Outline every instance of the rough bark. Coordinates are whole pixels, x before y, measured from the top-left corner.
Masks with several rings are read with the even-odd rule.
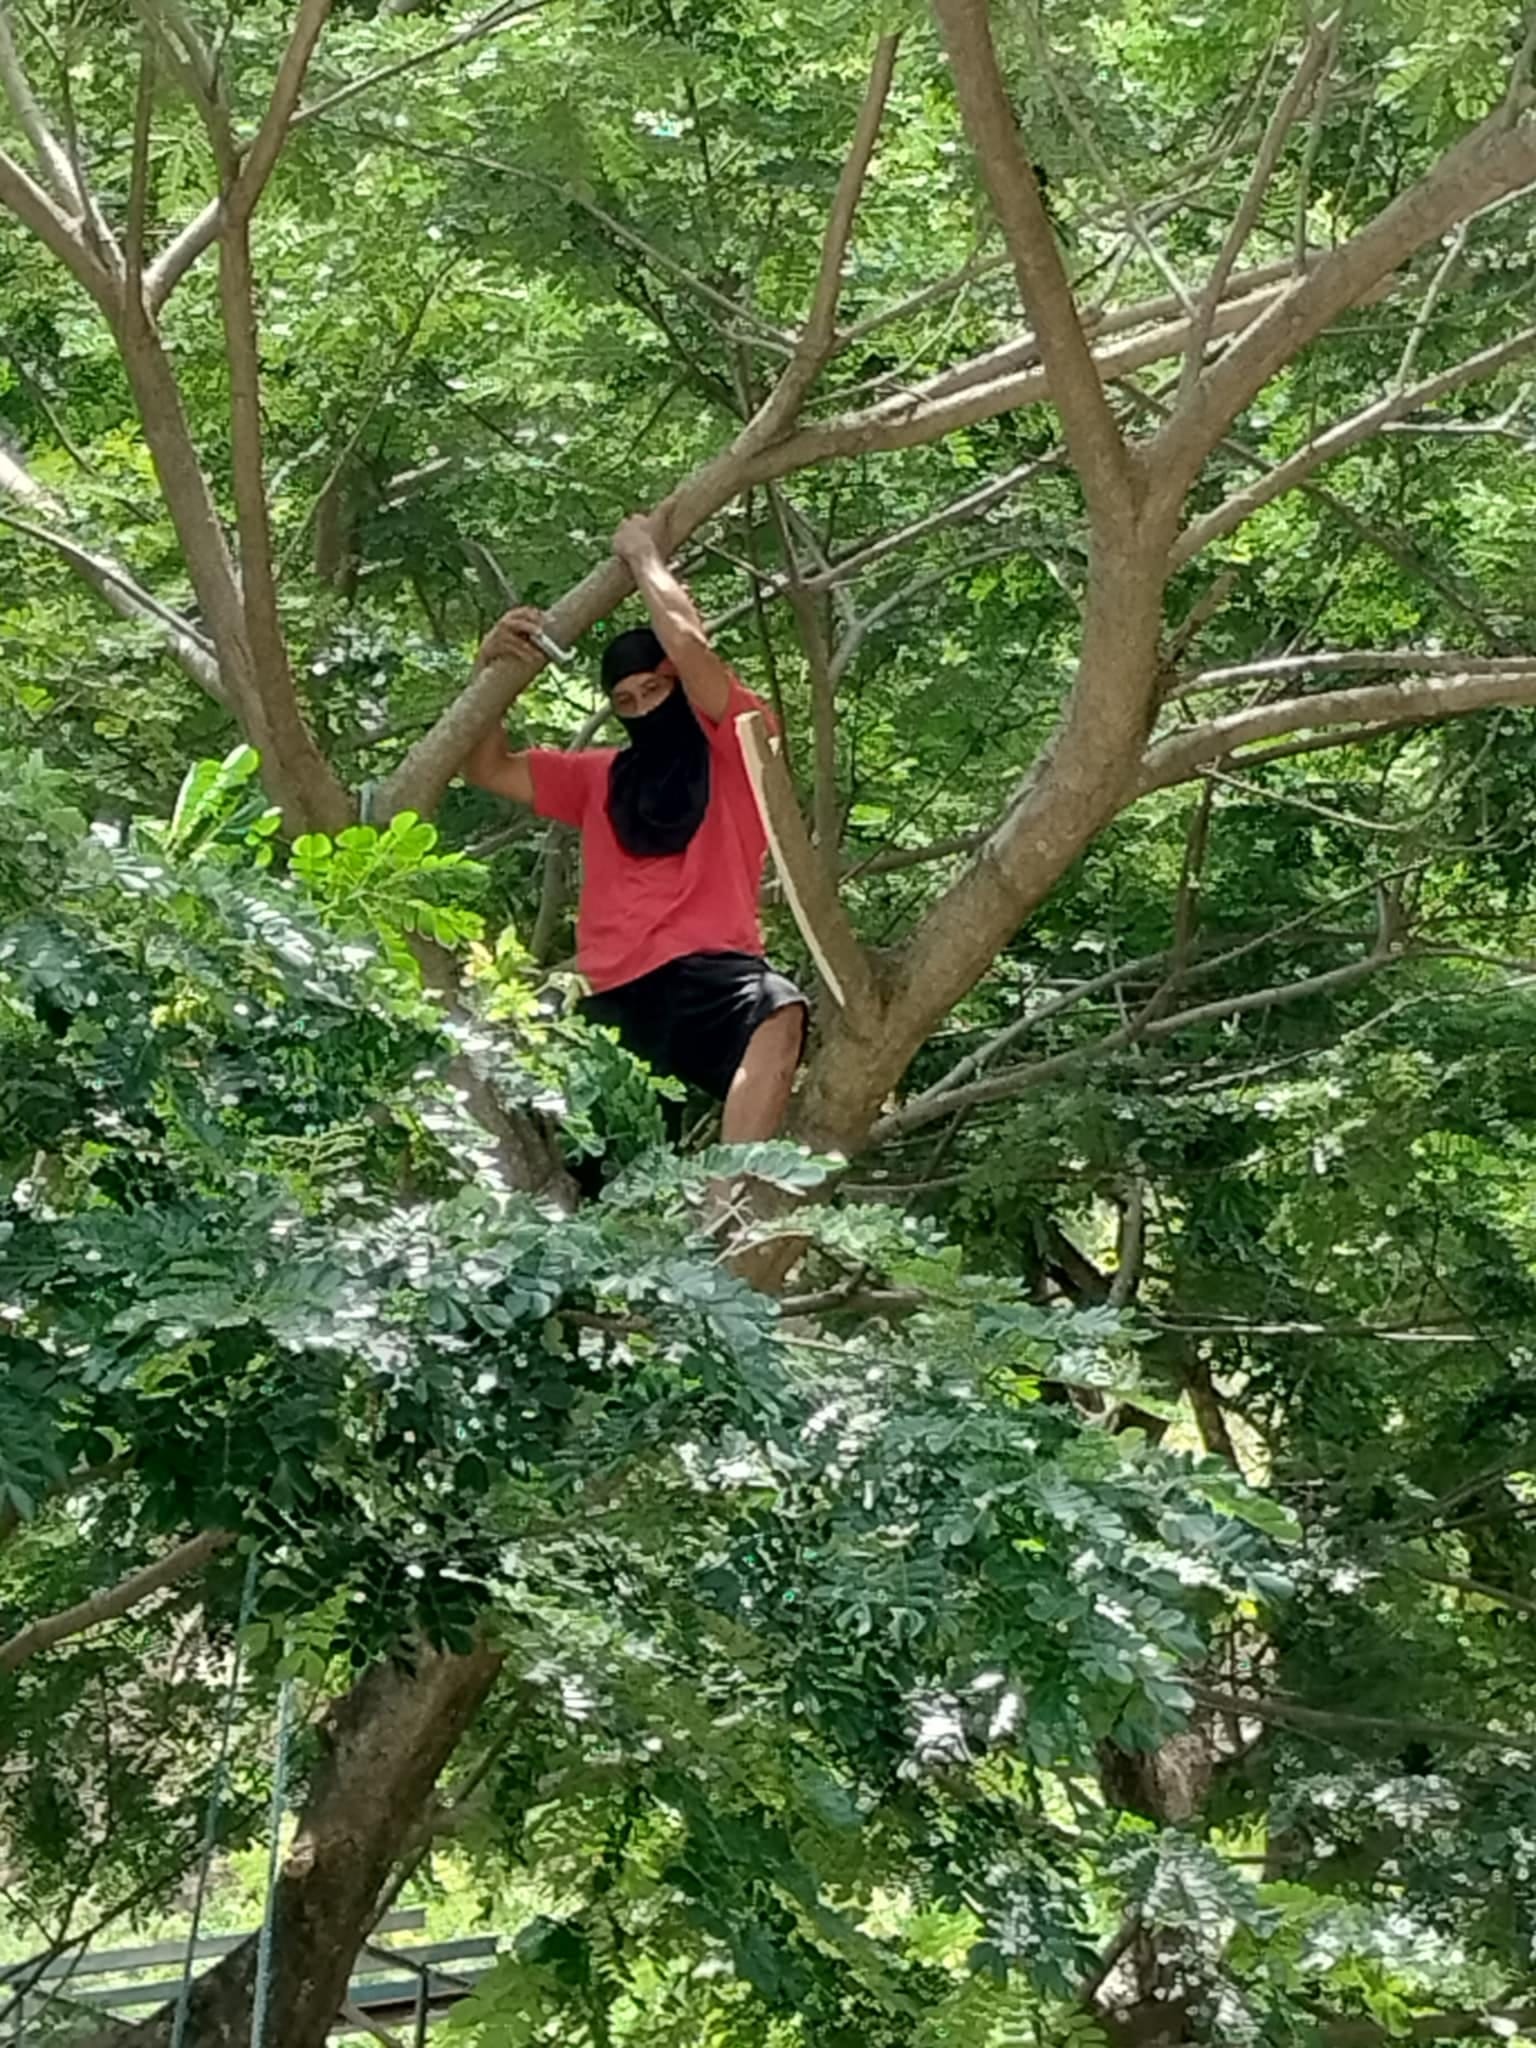
[[[377,1665],[333,1710],[323,1733],[324,1748],[279,1878],[274,1905],[273,1974],[267,2033],[272,2048],[323,2048],[344,1998],[356,1954],[374,1923],[379,1899],[398,1854],[427,1803],[440,1774],[496,1680],[501,1660],[492,1650],[445,1656],[422,1648],[413,1665]],[[258,1945],[254,1935],[195,1982],[183,2048],[249,2048]],[[111,2026],[94,2035],[83,2048],[169,2048],[175,2010],[169,2007],[139,2026]]]
[[[1090,556],[1090,592],[1078,672],[1057,728],[1007,814],[961,877],[932,907],[886,975],[889,1002],[877,1045],[843,1015],[832,1021],[811,1071],[800,1111],[802,1128],[814,1142],[852,1151],[864,1144],[878,1108],[938,1020],[965,994],[1096,832],[1119,812],[1134,785],[1155,708],[1164,562],[1169,533],[1141,535],[1123,552],[1098,545]]]

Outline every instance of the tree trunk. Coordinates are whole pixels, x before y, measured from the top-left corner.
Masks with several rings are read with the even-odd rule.
[[[804,1133],[812,1142],[852,1153],[862,1147],[883,1102],[934,1028],[990,968],[997,955],[1106,824],[1122,809],[1137,774],[1155,712],[1163,596],[1174,521],[1173,509],[1161,501],[1145,510],[1131,539],[1091,550],[1089,590],[1079,666],[1054,733],[995,831],[962,877],[931,907],[903,950],[876,967],[886,1000],[878,1020],[859,1015],[857,1005],[831,1019],[809,1072],[800,1110]]]
[[[331,1712],[324,1732],[324,1750],[277,1886],[274,1905],[272,1969],[263,2048],[323,2048],[342,2003],[358,1951],[374,1924],[379,1897],[401,1850],[431,1799],[437,1779],[498,1676],[502,1657],[488,1648],[457,1656],[422,1649],[411,1669],[394,1663],[374,1667]],[[197,1980],[191,1995],[184,2048],[250,2048],[259,1941],[254,1935]],[[84,2048],[168,2048],[174,2023],[174,2006],[138,2026],[112,2026],[93,2036]]]

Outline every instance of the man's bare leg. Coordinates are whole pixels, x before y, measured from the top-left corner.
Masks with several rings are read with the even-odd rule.
[[[753,1033],[731,1083],[722,1114],[721,1141],[726,1144],[745,1144],[771,1138],[780,1130],[791,1093],[802,1047],[806,1016],[800,1004],[791,1004],[771,1014]]]
[[[802,1047],[806,1016],[801,1006],[793,1004],[770,1015],[752,1034],[730,1086],[722,1112],[721,1143],[750,1144],[775,1136],[783,1123]],[[708,1183],[704,1212],[707,1228],[715,1232],[727,1231],[734,1222],[746,1220],[748,1181],[717,1178]]]

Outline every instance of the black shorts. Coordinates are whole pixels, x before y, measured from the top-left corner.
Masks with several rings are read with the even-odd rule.
[[[616,1029],[622,1045],[658,1073],[680,1080],[723,1102],[752,1035],[766,1019],[783,1009],[798,1005],[808,1020],[808,999],[790,980],[774,971],[763,958],[737,951],[683,955],[628,983],[588,996],[581,1004],[582,1014],[594,1023]]]

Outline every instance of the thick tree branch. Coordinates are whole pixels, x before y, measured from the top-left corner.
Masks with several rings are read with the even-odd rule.
[[[1322,692],[1233,712],[1158,742],[1148,749],[1136,791],[1138,797],[1188,779],[1207,763],[1224,760],[1241,747],[1262,739],[1312,731],[1330,733],[1312,743],[1318,747],[1347,744],[1407,724],[1429,722],[1491,708],[1536,705],[1536,662],[1519,669],[1514,666],[1442,677],[1427,675],[1397,682]],[[1253,766],[1255,757],[1241,757],[1235,765]],[[1331,732],[1340,726],[1357,730]]]
[[[263,754],[263,780],[292,830],[338,830],[352,819],[351,802],[304,726],[290,683],[286,691],[272,688],[273,668],[258,668],[252,625],[208,481],[194,445],[176,379],[159,337],[141,307],[129,301],[115,330],[160,484],[205,621],[217,652],[228,701],[251,741]],[[252,383],[250,357],[231,361],[231,379]],[[250,489],[250,471],[236,454],[236,494]]]
[[[863,409],[808,424],[762,451],[750,464],[750,480],[761,481],[828,460],[925,445],[961,429],[1031,405],[1055,402],[1052,378],[1044,367],[1033,367],[974,379],[959,370],[902,396]],[[1107,384],[1181,353],[1189,333],[1187,319],[1142,331],[1115,346],[1095,351],[1090,358],[1099,377]],[[1244,298],[1224,300],[1214,324],[1220,334],[1248,327],[1274,303],[1278,292],[1271,286]],[[1010,350],[1025,350],[1026,343],[1010,344]]]
[[[888,94],[898,39],[887,37],[879,43],[854,140],[842,173],[824,239],[818,285],[806,330],[772,393],[728,447],[689,476],[653,511],[653,523],[664,547],[673,552],[689,534],[755,480],[767,481],[804,465],[792,459],[778,467],[772,458],[782,443],[774,438],[790,425],[834,343],[837,288],[848,237]],[[400,808],[432,809],[471,745],[543,666],[542,660],[528,666],[507,662],[479,672],[409,753],[378,795],[378,815],[384,819]],[[600,565],[551,609],[551,632],[569,647],[634,588],[628,570],[612,557]],[[754,476],[754,460],[764,450],[768,456],[761,478]]]
[[[155,46],[152,36],[144,30],[136,95],[124,253],[125,271],[125,298],[134,304],[142,301],[145,231],[150,172],[150,150],[155,78]]]
[[[0,1645],[0,1674],[12,1673],[33,1657],[63,1641],[130,1612],[158,1592],[197,1573],[235,1538],[228,1531],[210,1531],[201,1533],[119,1583],[70,1608],[30,1623]]]
[[[378,1916],[377,1901],[446,1764],[497,1679],[502,1658],[484,1647],[463,1655],[440,1654],[420,1644],[373,1667],[329,1713],[321,1731],[321,1752],[273,1898],[273,1975],[266,2040],[283,2048],[325,2048],[357,1957]],[[192,1987],[185,2039],[201,2048],[249,2048],[259,1942],[254,1935],[197,1978]],[[175,2026],[171,2007],[129,2031],[110,2024],[86,2039],[84,2048],[170,2048]]]
[[[1020,148],[1016,125],[994,50],[985,0],[935,0],[935,10],[949,58],[963,118],[1009,250],[1022,299],[1034,327],[1069,450],[1083,487],[1091,518],[1111,531],[1119,528],[1133,509],[1133,463],[1105,398],[1034,174]]]
[[[220,240],[219,286],[229,374],[232,472],[244,617],[251,661],[251,681],[245,711],[253,742],[263,752],[267,768],[295,791],[322,788],[329,776],[299,709],[278,607],[263,446],[258,349],[247,215],[233,209]],[[338,813],[328,820],[318,816],[307,822],[324,827],[347,821]]]
[[[1507,363],[1536,348],[1536,324],[1410,388],[1397,388],[1379,401],[1315,437],[1288,458],[1204,516],[1191,522],[1174,546],[1173,563],[1177,569],[1236,528],[1258,510],[1306,480],[1317,469],[1379,433],[1385,425],[1418,410],[1463,385],[1494,374]]]
[[[90,247],[81,226],[70,220],[51,196],[8,154],[0,149],[0,206],[10,212],[47,247],[109,316],[116,307],[116,280]]]
[[[798,429],[754,454],[742,450],[739,439],[686,477],[653,512],[667,546],[673,549],[745,489],[836,457],[925,445],[955,430],[1050,397],[1047,375],[1038,369],[959,389],[926,405],[902,399]],[[382,820],[403,807],[429,814],[472,745],[543,666],[542,661],[524,672],[510,662],[477,673],[416,744],[380,790],[376,815]],[[551,631],[563,645],[572,646],[633,590],[627,570],[610,556],[550,608]],[[1179,353],[1188,331],[1183,321],[1139,335],[1097,357],[1098,372],[1109,380]],[[1223,303],[1216,325],[1223,331],[1249,323],[1269,303],[1273,290]]]
[[[1524,678],[1536,664],[1530,656],[1483,656],[1469,652],[1412,650],[1320,650],[1316,653],[1276,656],[1208,669],[1188,678],[1169,692],[1165,702],[1255,682],[1307,675],[1417,672],[1424,674],[1503,674]]]
[[[1536,180],[1536,125],[1528,117],[1513,125],[1503,108],[1487,118],[1354,237],[1320,259],[1309,272],[1276,300],[1203,376],[1177,417],[1156,437],[1149,460],[1167,473],[1170,491],[1188,484],[1231,424],[1281,366],[1319,336],[1345,309],[1369,296],[1419,249],[1490,203]]]
[[[213,199],[165,247],[146,269],[143,282],[144,301],[151,314],[157,314],[193,263],[218,237],[223,217],[221,201]]]

